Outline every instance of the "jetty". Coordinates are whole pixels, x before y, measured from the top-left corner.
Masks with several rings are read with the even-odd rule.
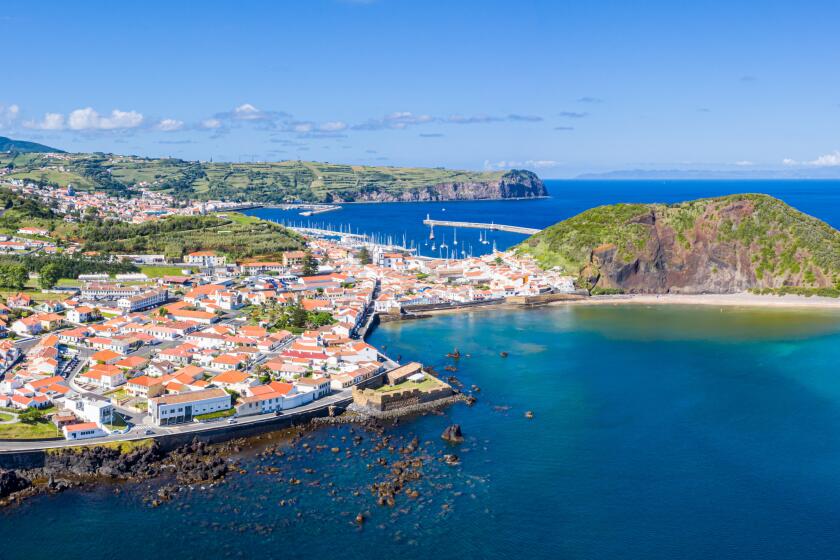
[[[540,229],[492,223],[468,222],[441,220],[436,220],[430,219],[427,215],[427,218],[423,220],[423,224],[432,227],[436,226],[441,227],[466,228],[479,229],[495,231],[503,231],[528,235],[532,235],[541,231]]]

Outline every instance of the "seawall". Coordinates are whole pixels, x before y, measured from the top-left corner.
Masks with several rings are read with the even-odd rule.
[[[212,444],[220,443],[233,439],[255,436],[307,424],[313,419],[330,416],[330,408],[336,414],[344,411],[352,399],[346,399],[341,401],[302,413],[270,417],[258,422],[238,424],[229,424],[222,422],[216,427],[199,431],[157,435],[153,437],[164,451],[170,451],[196,440]],[[13,451],[0,451],[0,469],[22,469],[43,467],[48,453],[59,451],[73,447],[63,447],[50,450]],[[76,447],[88,446],[93,447],[112,442],[92,441],[88,443],[81,441]],[[139,436],[120,441],[138,441],[150,438]]]

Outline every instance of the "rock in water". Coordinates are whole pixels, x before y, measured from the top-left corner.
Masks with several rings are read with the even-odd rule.
[[[0,498],[3,498],[9,495],[27,488],[31,485],[31,481],[12,470],[0,471]]]
[[[450,465],[456,465],[460,463],[460,460],[458,456],[454,454],[446,454],[443,458],[445,464]]]
[[[447,427],[443,432],[441,438],[452,443],[461,443],[464,439],[461,428],[459,424],[454,424]]]

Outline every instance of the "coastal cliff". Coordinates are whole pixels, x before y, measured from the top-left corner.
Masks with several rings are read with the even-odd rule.
[[[37,152],[53,150],[45,146],[0,138],[0,166],[5,178],[39,182],[61,188],[72,185],[75,191],[100,191],[123,197],[140,188],[162,192],[184,200],[218,200],[248,203],[326,202],[331,203],[359,201],[372,202],[466,200],[482,200],[541,197],[548,195],[543,182],[533,172],[522,170],[473,171],[441,168],[377,166],[294,160],[271,162],[236,162],[190,161],[171,158],[152,158],[129,155],[94,153],[64,153],[60,158]],[[3,152],[3,144],[12,151]],[[32,153],[21,154],[25,148]]]
[[[547,196],[547,190],[542,180],[535,173],[525,170],[511,170],[500,177],[490,180],[444,182],[399,190],[385,187],[372,183],[352,191],[332,192],[327,194],[327,202],[405,202],[428,201],[489,200],[520,198],[534,198]]]
[[[559,267],[577,278],[577,284],[595,293],[616,291],[632,293],[731,293],[755,290],[771,292],[840,295],[840,232],[821,221],[798,211],[778,199],[762,194],[743,194],[672,204],[621,204],[595,208],[552,226],[533,236],[516,248],[518,252],[532,254],[543,267]]]

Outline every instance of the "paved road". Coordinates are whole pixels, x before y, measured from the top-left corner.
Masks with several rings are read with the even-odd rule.
[[[135,426],[128,434],[112,435],[102,438],[78,441],[18,442],[0,442],[0,453],[30,451],[84,445],[93,445],[110,442],[138,440],[164,436],[174,434],[208,432],[226,429],[230,427],[226,420],[206,423],[190,423],[164,427],[141,425]],[[352,398],[352,392],[349,388],[284,413],[281,417],[292,418],[317,410],[325,409],[331,405],[340,404],[348,404]],[[258,424],[273,421],[277,419],[274,413],[236,418],[236,425]],[[145,429],[153,429],[156,434],[149,436],[145,435]]]

